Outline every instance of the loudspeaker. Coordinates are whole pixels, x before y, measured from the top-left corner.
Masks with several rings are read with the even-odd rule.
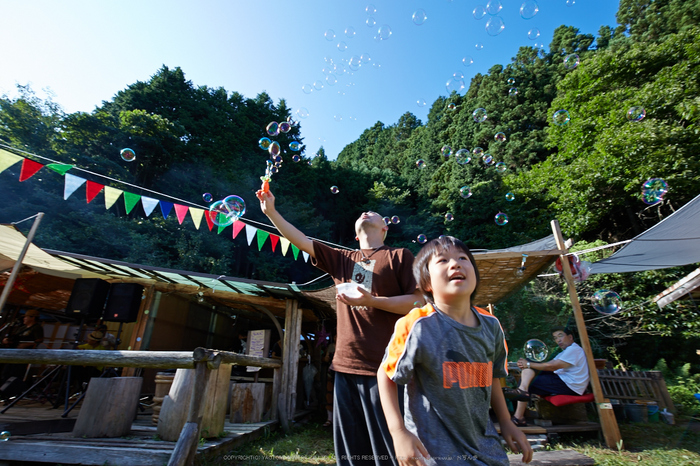
[[[99,318],[102,314],[104,306],[110,287],[109,283],[100,279],[76,279],[72,292],[65,311],[66,315],[93,318]]]
[[[105,309],[104,320],[107,321],[128,323],[129,322],[136,322],[142,298],[143,286],[133,283],[113,283],[110,288],[110,292]]]

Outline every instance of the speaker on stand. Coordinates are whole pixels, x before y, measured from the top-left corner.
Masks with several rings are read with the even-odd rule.
[[[72,292],[65,310],[65,315],[75,317],[81,320],[85,319],[87,320],[98,319],[102,314],[110,287],[109,283],[100,279],[76,279],[73,288]]]
[[[142,299],[143,291],[143,286],[135,283],[113,283],[110,287],[109,296],[105,308],[104,321],[120,322],[117,338],[117,347],[120,342],[120,336],[122,329],[122,324],[127,323],[136,322]]]

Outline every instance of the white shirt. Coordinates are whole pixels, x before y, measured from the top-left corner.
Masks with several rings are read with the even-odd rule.
[[[559,359],[572,365],[566,368],[558,369],[554,371],[569,388],[580,395],[584,393],[589,383],[589,373],[586,358],[584,351],[578,344],[574,342],[555,357],[554,360]]]

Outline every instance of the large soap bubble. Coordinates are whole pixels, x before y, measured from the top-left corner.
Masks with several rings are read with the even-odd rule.
[[[572,69],[576,68],[579,64],[580,63],[580,59],[578,54],[570,54],[565,57],[564,62],[564,66],[568,69]]]
[[[613,315],[620,311],[621,307],[621,300],[619,295],[613,291],[604,289],[596,291],[591,299],[594,309],[604,315]]]
[[[503,8],[501,2],[498,0],[489,0],[486,5],[486,10],[488,14],[494,16],[498,14],[502,9]]]
[[[466,164],[470,162],[471,160],[470,151],[467,149],[460,149],[456,152],[455,157],[456,161],[460,164]]]
[[[497,225],[501,226],[505,226],[509,221],[508,215],[504,213],[500,212],[495,216],[494,220]]]
[[[522,18],[527,20],[531,19],[538,13],[539,9],[537,2],[533,0],[527,0],[521,5],[520,10],[520,14]]]
[[[222,200],[214,202],[210,207],[210,218],[215,225],[223,227],[230,225],[244,215],[246,208],[245,202],[241,197],[234,195],[230,195]]]
[[[258,142],[260,148],[264,150],[268,150],[272,142],[269,138],[265,137],[262,137]]]
[[[418,243],[423,244],[427,242],[427,238],[426,235],[422,234],[419,234],[417,237],[417,239]]]
[[[441,153],[445,158],[449,158],[452,154],[452,150],[451,146],[447,145],[444,145],[441,149]]]
[[[412,18],[413,23],[417,25],[421,25],[424,24],[427,19],[427,15],[425,11],[422,9],[418,9],[413,13]]]
[[[464,186],[460,188],[460,193],[461,197],[466,198],[468,198],[472,196],[472,192],[470,187],[468,186]]]
[[[545,343],[538,339],[529,339],[525,344],[523,348],[524,353],[526,358],[527,359],[533,362],[543,362],[546,360],[549,353],[549,349]]]
[[[632,107],[628,110],[627,114],[627,118],[629,121],[638,122],[645,118],[646,114],[645,108],[637,106],[636,107]]]
[[[474,8],[473,13],[474,18],[478,20],[482,19],[486,14],[486,10],[485,9],[482,5],[479,5]]]
[[[120,155],[123,160],[127,162],[131,162],[135,160],[136,156],[134,151],[129,148],[125,148],[120,151]]]
[[[642,199],[645,203],[650,205],[655,204],[663,200],[663,198],[668,191],[668,184],[663,178],[650,178],[642,185]]]
[[[473,115],[472,115],[475,122],[479,123],[483,123],[487,118],[487,111],[483,108],[478,108],[474,110]]]
[[[495,17],[489,18],[485,26],[486,32],[491,36],[497,36],[505,29],[505,25],[502,19],[497,16],[493,16]]]
[[[566,125],[570,120],[570,116],[568,111],[563,109],[556,111],[553,115],[553,121],[556,125],[561,126]]]

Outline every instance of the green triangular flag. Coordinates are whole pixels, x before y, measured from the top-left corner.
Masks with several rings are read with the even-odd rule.
[[[73,168],[73,165],[67,164],[56,163],[53,163],[45,165],[45,167],[53,170],[61,175],[65,175],[69,170]]]
[[[224,223],[218,225],[218,229],[217,234],[219,234],[226,229],[229,225]],[[222,214],[219,214],[220,217],[222,221],[226,221],[223,219],[226,217]]]
[[[258,228],[257,235],[257,241],[259,250],[260,250],[270,234],[269,232],[259,229]]]
[[[131,211],[139,201],[142,197],[140,195],[124,191],[126,192],[123,193],[124,197],[124,201],[127,215],[131,212]]]
[[[297,260],[299,253],[299,249],[293,244],[291,245],[293,253],[295,260]]]

